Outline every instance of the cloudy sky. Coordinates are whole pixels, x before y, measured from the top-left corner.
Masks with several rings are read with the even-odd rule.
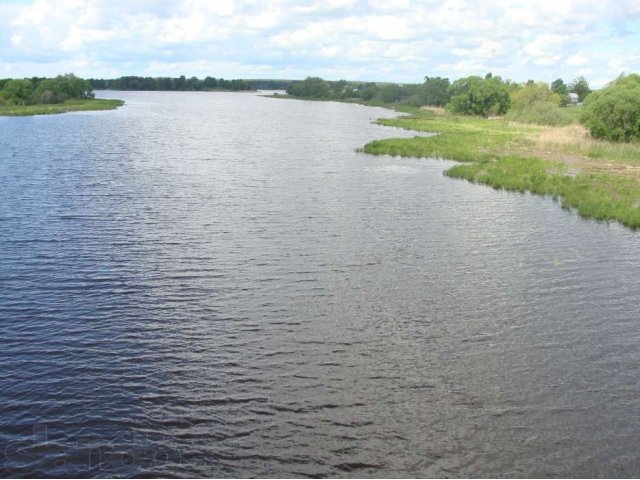
[[[114,77],[124,75],[225,77],[230,78],[303,78],[311,74],[329,79],[418,82],[426,75],[454,78],[491,72],[516,81],[531,79],[550,81],[562,76],[566,81],[583,74],[593,86],[600,86],[623,72],[640,72],[640,0],[422,0],[34,0],[0,0],[0,77],[47,76],[69,71],[85,77]]]

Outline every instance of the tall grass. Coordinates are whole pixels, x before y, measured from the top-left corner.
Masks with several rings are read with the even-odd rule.
[[[562,108],[555,104],[542,102],[533,104],[520,109],[513,109],[508,112],[506,116],[507,119],[520,122],[541,125],[558,126],[572,124],[573,118],[567,113],[567,108]]]

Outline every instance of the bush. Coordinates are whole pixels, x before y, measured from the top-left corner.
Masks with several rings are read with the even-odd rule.
[[[519,109],[513,109],[505,116],[510,120],[525,123],[529,123],[541,125],[556,126],[562,126],[572,123],[572,119],[566,110],[551,102],[538,102]]]
[[[636,74],[622,76],[601,90],[592,93],[586,98],[582,117],[582,121],[589,129],[593,137],[606,139],[614,141],[640,141],[640,76]]]
[[[522,110],[539,103],[548,103],[556,105],[561,105],[561,96],[553,92],[546,83],[534,83],[532,82],[517,90],[511,94],[511,108],[515,110]]]
[[[507,116],[508,119],[520,122],[554,126],[566,125],[572,123],[571,117],[559,106],[562,102],[561,96],[551,90],[547,84],[543,83],[529,83],[525,86],[515,91],[511,95],[511,108]]]
[[[30,97],[32,93],[33,86],[31,80],[25,79],[11,79],[3,86],[2,95],[7,105],[25,105]]]
[[[450,99],[445,108],[453,113],[484,116],[503,114],[507,111],[510,105],[510,98],[508,89],[499,77],[492,77],[489,75],[484,79],[478,76],[471,76],[457,80],[449,87]]]

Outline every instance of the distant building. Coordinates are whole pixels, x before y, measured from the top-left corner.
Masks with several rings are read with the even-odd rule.
[[[570,98],[573,105],[577,105],[580,103],[578,94],[576,93],[569,93]]]

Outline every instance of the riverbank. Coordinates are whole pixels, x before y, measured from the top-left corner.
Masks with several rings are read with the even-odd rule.
[[[266,98],[273,98],[289,100],[294,100],[316,102],[333,102],[357,104],[366,106],[386,108],[388,109],[400,111],[406,113],[418,113],[420,108],[402,104],[392,104],[386,103],[379,99],[364,100],[357,98],[326,98],[302,97],[286,94],[276,93],[271,94],[259,95]]]
[[[377,120],[379,124],[412,130],[439,133],[435,136],[403,139],[393,138],[370,142],[361,150],[371,154],[385,154],[409,157],[431,157],[449,159],[464,162],[445,171],[445,175],[501,189],[547,195],[559,201],[563,208],[574,209],[583,217],[601,220],[614,220],[631,228],[640,228],[640,144],[618,144],[592,139],[585,128],[578,124],[562,127],[549,127],[521,124],[501,119],[490,119],[449,115],[441,110],[413,110],[410,115],[398,118]]]
[[[84,99],[82,100],[68,100],[63,103],[55,104],[37,104],[39,105],[8,106],[4,105],[0,106],[0,116],[24,116],[39,115],[56,114],[77,111],[87,111],[112,110],[124,105],[124,101],[113,99]]]

